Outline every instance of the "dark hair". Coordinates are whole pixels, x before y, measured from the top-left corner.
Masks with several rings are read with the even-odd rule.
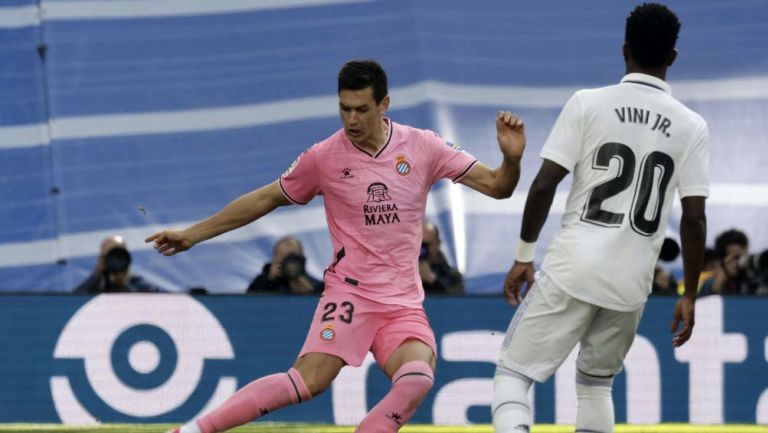
[[[715,250],[719,259],[724,259],[727,254],[727,247],[734,244],[739,245],[744,247],[748,247],[748,239],[745,233],[736,229],[730,229],[718,235],[715,241]]]
[[[387,77],[382,67],[376,62],[372,60],[353,60],[344,64],[339,73],[338,80],[338,92],[345,90],[361,90],[372,86],[374,100],[378,105],[388,93],[387,82]]]
[[[665,66],[670,54],[674,49],[681,25],[676,15],[664,5],[653,3],[644,3],[633,10],[626,20],[625,41],[634,59],[642,67],[654,67]]]

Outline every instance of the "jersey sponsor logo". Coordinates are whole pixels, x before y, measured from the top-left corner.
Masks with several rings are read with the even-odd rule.
[[[391,201],[391,198],[388,193],[388,187],[384,183],[378,182],[374,182],[367,187],[368,198],[367,202],[378,202]]]
[[[182,412],[191,410],[204,411],[208,405],[220,403],[236,390],[237,382],[235,377],[222,376],[218,378],[218,384],[209,399],[194,403],[193,394],[203,392],[208,386],[200,382],[209,359],[228,360],[236,358],[228,335],[217,319],[203,304],[190,297],[174,296],[163,300],[162,307],[158,306],[156,299],[144,296],[112,294],[97,296],[83,306],[73,315],[60,334],[53,353],[54,360],[67,365],[80,365],[79,369],[66,369],[70,373],[53,375],[50,382],[52,400],[61,421],[66,424],[96,424],[105,417],[116,416],[135,422],[162,416],[177,417]],[[194,321],[177,320],[179,317],[195,317]],[[202,346],[198,341],[207,341]],[[81,362],[72,364],[73,359]]]
[[[408,175],[411,171],[411,164],[407,159],[405,155],[400,154],[396,156],[395,161],[395,169],[398,174],[402,176]]]
[[[323,341],[331,341],[335,338],[336,334],[335,335],[334,325],[331,323],[325,325],[323,329],[321,330],[320,337]]]
[[[370,184],[367,190],[368,194],[368,198],[367,203],[376,203],[374,204],[363,204],[363,212],[366,226],[399,223],[400,220],[396,203],[383,203],[393,201],[388,192],[388,188],[383,182],[375,182]]]
[[[378,225],[395,223],[399,223],[400,221],[397,211],[397,207],[394,203],[381,206],[372,206],[364,205],[365,226],[372,225]]]

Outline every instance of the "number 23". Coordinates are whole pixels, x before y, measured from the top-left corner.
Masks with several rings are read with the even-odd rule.
[[[342,321],[349,324],[353,321],[354,306],[351,302],[345,301],[340,304],[340,307],[344,309],[344,313],[337,316],[332,315],[337,311],[337,304],[332,302],[325,304],[323,308],[324,312],[321,321],[333,321],[337,317]]]

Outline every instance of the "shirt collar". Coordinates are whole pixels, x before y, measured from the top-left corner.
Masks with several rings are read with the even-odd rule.
[[[663,91],[667,93],[671,93],[671,87],[663,80],[659,78],[649,75],[641,73],[630,73],[621,78],[621,83],[629,83],[643,85],[658,89]]]

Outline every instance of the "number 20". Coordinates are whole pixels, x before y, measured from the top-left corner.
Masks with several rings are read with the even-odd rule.
[[[652,236],[658,229],[667,187],[674,171],[674,160],[668,155],[659,151],[654,151],[645,155],[640,164],[640,173],[631,207],[630,222],[634,231],[643,236]],[[619,170],[616,177],[593,188],[589,195],[580,219],[587,222],[606,227],[618,227],[622,224],[625,214],[613,212],[601,209],[602,202],[607,199],[616,195],[627,189],[632,183],[636,167],[636,157],[631,148],[621,143],[605,143],[597,150],[593,162],[593,168],[599,170],[607,170],[611,159],[615,158],[619,160]],[[658,189],[658,200],[651,219],[645,218],[645,214],[650,202],[652,190],[656,185]],[[660,180],[654,185],[654,173],[657,168],[661,171]]]

